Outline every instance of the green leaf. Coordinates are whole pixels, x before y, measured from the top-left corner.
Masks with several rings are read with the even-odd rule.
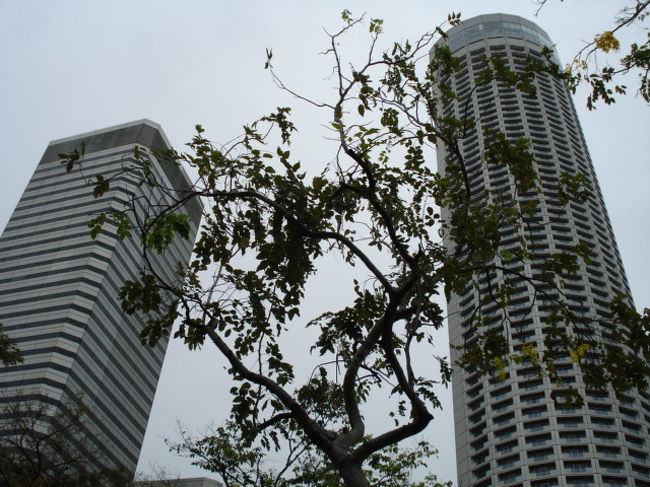
[[[120,240],[123,240],[131,236],[131,230],[132,226],[130,221],[127,216],[121,213],[115,213],[112,217],[112,221],[116,226],[117,233]]]
[[[110,181],[106,179],[101,175],[96,175],[96,181],[93,190],[93,195],[96,199],[100,197],[109,190],[110,186]]]
[[[505,261],[509,261],[513,259],[514,257],[514,255],[508,250],[504,250],[500,252],[500,254],[501,258]]]
[[[72,152],[68,153],[59,153],[58,157],[62,159],[61,163],[66,165],[66,171],[71,172],[75,165],[81,161],[85,153],[85,144],[86,143],[82,142],[79,148],[75,148]]]
[[[90,235],[92,239],[96,239],[96,238],[101,231],[104,224],[106,221],[107,215],[103,213],[90,220],[88,224],[90,231]]]
[[[162,215],[154,219],[147,224],[147,230],[145,233],[145,241],[147,246],[161,253],[169,246],[173,239],[175,234],[179,235],[183,238],[189,238],[190,226],[190,216],[186,214],[169,213],[171,214]]]
[[[0,323],[0,364],[5,366],[16,365],[23,362],[23,358],[20,349],[16,346],[16,342],[11,338],[1,331],[4,329],[2,323]]]

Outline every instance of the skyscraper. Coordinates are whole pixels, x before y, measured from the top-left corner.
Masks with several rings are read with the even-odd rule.
[[[98,214],[110,210],[122,210],[132,203],[138,206],[142,219],[149,205],[169,203],[191,183],[182,168],[155,155],[151,150],[172,148],[159,126],[147,119],[134,122],[51,142],[47,148],[0,239],[0,319],[8,335],[17,341],[25,363],[0,369],[0,388],[3,402],[31,400],[56,406],[71,395],[81,395],[92,413],[87,424],[93,449],[102,453],[95,466],[135,470],[168,340],[165,336],[153,348],[140,345],[139,333],[143,326],[143,317],[128,316],[121,310],[118,295],[121,285],[138,274],[144,265],[140,241],[135,230],[132,237],[121,240],[110,224],[93,240],[89,233],[89,221]],[[177,238],[166,252],[158,254],[152,250],[148,255],[153,269],[171,280],[178,263],[187,264],[202,211],[198,201],[191,200],[180,210],[191,216],[190,239]],[[125,169],[132,161],[137,146],[151,164],[151,174],[160,184],[159,188],[136,184],[139,176]],[[80,148],[83,143],[86,147],[84,159],[71,173],[66,172],[59,155]],[[98,175],[112,179],[110,189],[99,199],[94,198],[90,184]]]
[[[618,292],[629,293],[629,287],[578,119],[567,87],[559,80],[541,73],[534,80],[536,94],[530,95],[511,89],[499,81],[478,85],[474,78],[485,66],[485,56],[499,56],[511,70],[523,71],[528,56],[541,59],[543,47],[554,48],[550,37],[534,23],[513,15],[493,14],[471,18],[448,30],[445,42],[455,56],[462,59],[462,67],[447,79],[458,98],[442,108],[447,116],[475,119],[476,124],[459,143],[473,194],[507,192],[514,194],[514,182],[506,167],[485,163],[486,131],[501,131],[510,140],[525,136],[531,141],[534,165],[540,184],[539,193],[515,196],[522,201],[528,198],[537,201],[538,211],[525,230],[501,224],[500,252],[515,249],[525,241],[541,256],[568,250],[579,243],[586,243],[594,254],[590,263],[581,262],[577,276],[565,279],[563,293],[570,309],[585,324],[578,331],[590,340],[611,342],[614,329],[609,303]],[[587,389],[578,368],[568,355],[555,361],[564,383],[573,385],[585,398],[584,408],[561,408],[550,398],[555,386],[546,376],[540,376],[530,362],[506,367],[504,381],[456,368],[452,374],[458,474],[460,487],[514,486],[527,487],[556,486],[650,486],[650,461],[647,454],[650,429],[650,396],[631,392],[621,401],[612,394]],[[461,295],[453,295],[448,302],[450,344],[461,346],[475,343],[477,331],[498,330],[507,335],[511,352],[517,352],[525,343],[543,343],[550,301],[559,297],[555,290],[544,296],[536,295],[527,280],[515,281],[511,304],[504,311],[495,305],[484,307],[491,282],[503,282],[504,272],[496,271],[492,277],[470,283]],[[561,203],[558,194],[558,180],[562,172],[584,175],[591,185],[591,196],[584,202]],[[535,264],[515,259],[503,264],[528,276],[535,274]],[[443,150],[438,153],[438,167],[443,172],[448,155]]]

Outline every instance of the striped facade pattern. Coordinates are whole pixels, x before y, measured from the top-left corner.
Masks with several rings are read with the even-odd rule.
[[[170,147],[159,125],[143,120],[54,142],[49,145],[0,239],[0,319],[8,335],[17,341],[25,359],[23,364],[3,368],[0,372],[1,401],[36,400],[56,405],[71,395],[80,395],[92,413],[88,433],[95,448],[103,457],[95,460],[96,466],[135,470],[168,340],[164,338],[153,348],[140,345],[139,333],[143,326],[143,318],[123,314],[118,298],[121,285],[138,274],[144,263],[139,239],[135,236],[120,241],[114,229],[108,226],[93,241],[89,234],[88,222],[93,216],[110,209],[122,210],[133,199],[137,199],[142,218],[147,203],[170,203],[173,193],[136,185],[136,175],[123,172],[123,168],[132,160],[134,148],[165,149]],[[170,280],[178,263],[188,263],[200,217],[200,207],[194,202],[184,208],[193,218],[190,240],[175,239],[170,249],[161,255],[150,253],[154,268]],[[154,176],[168,188],[184,189],[190,184],[183,169],[149,155]],[[81,167],[68,174],[57,155],[79,148],[83,141],[87,149]],[[89,183],[99,174],[105,177],[116,176],[109,191],[101,198],[94,199]]]
[[[602,197],[570,94],[563,83],[543,73],[535,78],[536,95],[526,95],[495,81],[483,86],[475,86],[473,79],[485,67],[484,56],[501,56],[510,69],[522,71],[528,56],[542,58],[542,47],[554,48],[549,36],[532,22],[512,15],[492,14],[472,18],[449,30],[446,41],[454,56],[462,58],[462,68],[448,80],[459,97],[444,107],[445,115],[475,119],[476,127],[460,143],[474,196],[481,198],[487,188],[493,193],[514,191],[513,179],[504,166],[486,165],[481,156],[485,150],[484,130],[499,130],[510,139],[525,137],[531,141],[541,192],[516,195],[519,200],[536,199],[539,210],[525,232],[502,224],[500,250],[518,249],[523,238],[540,257],[568,250],[582,241],[595,253],[591,263],[582,263],[577,277],[565,279],[564,294],[572,312],[581,318],[576,330],[586,341],[611,341],[614,328],[608,302],[619,292],[630,292]],[[568,356],[559,358],[556,364],[566,383],[574,385],[585,397],[585,407],[573,409],[556,407],[551,397],[554,386],[547,377],[540,377],[528,363],[508,366],[504,382],[455,368],[453,375],[453,393],[459,487],[511,486],[516,487],[586,486],[650,486],[650,461],[648,457],[650,429],[650,396],[631,392],[620,401],[611,393],[587,390],[576,366]],[[491,282],[486,277],[468,286],[462,295],[453,295],[448,304],[451,345],[472,344],[477,338],[477,318],[482,319],[481,331],[488,329],[500,330],[508,336],[512,353],[531,342],[542,343],[550,299],[560,297],[552,290],[543,300],[526,281],[517,282],[511,305],[504,311],[496,306],[479,307],[487,299]],[[557,192],[558,178],[563,171],[584,174],[591,184],[592,196],[583,203],[560,204]],[[535,275],[536,265],[515,260],[501,264],[529,276]],[[438,167],[443,172],[447,155],[439,151]],[[492,284],[504,280],[503,272],[490,277]]]

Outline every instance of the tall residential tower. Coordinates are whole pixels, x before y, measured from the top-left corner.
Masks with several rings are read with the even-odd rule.
[[[594,253],[591,263],[581,262],[577,277],[566,279],[564,290],[570,309],[588,324],[578,331],[590,339],[611,342],[614,329],[609,304],[617,292],[630,292],[601,194],[569,92],[562,81],[541,73],[534,80],[536,94],[530,95],[509,88],[497,81],[477,86],[473,79],[485,66],[485,56],[500,56],[511,70],[523,71],[528,56],[541,59],[544,46],[554,50],[550,37],[534,23],[513,15],[493,14],[471,18],[447,31],[448,38],[439,41],[448,45],[454,56],[462,58],[462,68],[448,79],[458,98],[444,107],[445,115],[476,120],[476,129],[459,142],[473,193],[513,191],[514,182],[506,167],[484,163],[485,131],[495,130],[505,133],[508,139],[529,138],[541,189],[537,194],[516,197],[536,199],[539,211],[525,231],[501,225],[501,251],[517,248],[523,239],[533,244],[540,256],[568,250],[579,243],[586,243]],[[585,398],[584,408],[559,408],[550,397],[554,386],[546,376],[539,376],[531,364],[509,365],[503,381],[454,368],[453,393],[459,487],[515,486],[520,487],[565,486],[650,486],[650,466],[648,438],[650,434],[650,397],[632,392],[621,402],[610,392],[604,393],[586,389],[578,368],[568,356],[559,358],[556,364],[566,384],[572,384]],[[531,341],[541,345],[550,301],[558,295],[535,296],[532,287],[523,279],[515,283],[511,304],[505,311],[494,305],[481,310],[481,331],[496,329],[507,333],[512,353]],[[448,304],[451,345],[471,344],[476,338],[476,314],[490,291],[488,281],[469,284],[462,295],[453,295]],[[557,188],[561,172],[582,173],[591,185],[591,196],[584,202],[559,203]],[[535,274],[534,264],[514,260],[506,265],[528,276]],[[437,163],[443,172],[447,154],[440,150]],[[494,283],[505,277],[497,270]]]
[[[169,161],[158,158],[150,150],[172,148],[160,127],[147,119],[51,142],[47,148],[0,239],[0,319],[6,333],[16,341],[24,357],[24,364],[0,368],[1,402],[35,401],[56,406],[70,396],[81,395],[91,412],[87,427],[93,450],[102,453],[95,466],[135,470],[168,340],[166,336],[153,348],[140,345],[139,333],[143,326],[143,317],[128,316],[121,310],[118,295],[121,285],[144,268],[141,245],[137,235],[121,240],[114,229],[106,228],[93,240],[89,233],[89,221],[96,215],[111,209],[119,211],[135,201],[142,213],[148,204],[167,203],[191,184],[182,168]],[[190,201],[181,209],[191,217],[190,239],[177,238],[164,254],[149,253],[154,269],[170,280],[178,263],[187,264],[202,211],[197,201]],[[153,176],[165,190],[137,184],[137,175],[123,170],[132,162],[136,146],[149,159]],[[82,163],[71,172],[67,173],[59,155],[80,148],[83,143],[86,148]],[[108,192],[98,199],[94,198],[88,182],[95,180],[96,175],[113,178]]]

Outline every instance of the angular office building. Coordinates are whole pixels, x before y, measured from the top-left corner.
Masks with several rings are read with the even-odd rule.
[[[93,451],[100,453],[91,469],[105,467],[135,470],[168,340],[165,336],[154,348],[141,345],[139,334],[144,318],[123,313],[117,296],[125,280],[134,278],[144,266],[141,245],[136,233],[122,241],[110,225],[93,240],[89,233],[89,221],[96,215],[109,210],[122,210],[133,202],[139,209],[139,219],[145,219],[147,206],[172,202],[191,183],[181,167],[152,153],[156,149],[169,149],[170,145],[160,127],[147,119],[51,142],[47,148],[0,239],[0,319],[6,333],[16,341],[24,357],[23,364],[0,368],[0,386],[2,402],[29,401],[51,405],[53,412],[67,397],[81,395],[92,413],[85,426]],[[191,200],[180,209],[191,217],[190,239],[177,238],[164,254],[148,253],[153,269],[171,280],[178,263],[188,264],[201,213],[200,202]],[[125,170],[132,162],[136,146],[150,163],[151,175],[161,186],[137,185],[138,174]],[[58,155],[79,149],[83,143],[86,151],[81,163],[68,174]],[[98,175],[112,179],[109,191],[100,198],[94,198],[90,184]]]
[[[510,139],[525,137],[530,140],[541,191],[514,197],[537,200],[538,212],[524,231],[503,224],[500,228],[502,251],[515,249],[524,241],[541,256],[570,249],[580,242],[588,244],[594,255],[590,263],[581,262],[576,278],[567,278],[563,290],[570,310],[580,318],[576,330],[589,340],[612,342],[613,324],[608,302],[619,292],[629,293],[629,288],[580,125],[568,90],[562,82],[542,73],[535,78],[536,95],[528,95],[496,82],[477,86],[473,79],[485,67],[484,56],[500,56],[511,70],[523,70],[528,56],[541,58],[544,46],[553,49],[553,42],[543,30],[530,21],[511,15],[491,14],[469,19],[447,31],[448,39],[441,39],[462,62],[461,68],[447,79],[458,97],[442,108],[450,116],[475,119],[477,126],[459,141],[473,195],[515,191],[512,177],[505,166],[484,163],[486,130],[501,131]],[[557,406],[551,396],[554,386],[546,376],[540,376],[529,362],[506,367],[504,381],[454,368],[453,393],[459,487],[515,486],[520,487],[562,486],[650,486],[649,438],[650,434],[650,397],[632,391],[621,401],[612,394],[586,389],[577,366],[566,355],[555,362],[565,384],[571,384],[585,396],[585,407],[570,409]],[[535,296],[531,285],[522,279],[514,283],[511,305],[503,311],[495,305],[480,306],[488,296],[490,285],[487,278],[469,284],[462,294],[452,296],[448,304],[451,344],[462,346],[475,342],[478,331],[499,330],[508,336],[511,352],[519,351],[524,343],[543,343],[545,320],[556,293]],[[591,196],[584,202],[559,203],[557,182],[562,172],[583,174],[591,184]],[[529,277],[535,273],[535,264],[510,259],[505,265]],[[438,164],[443,173],[448,155],[440,150]],[[504,280],[504,272],[496,271],[492,277],[492,284]]]

